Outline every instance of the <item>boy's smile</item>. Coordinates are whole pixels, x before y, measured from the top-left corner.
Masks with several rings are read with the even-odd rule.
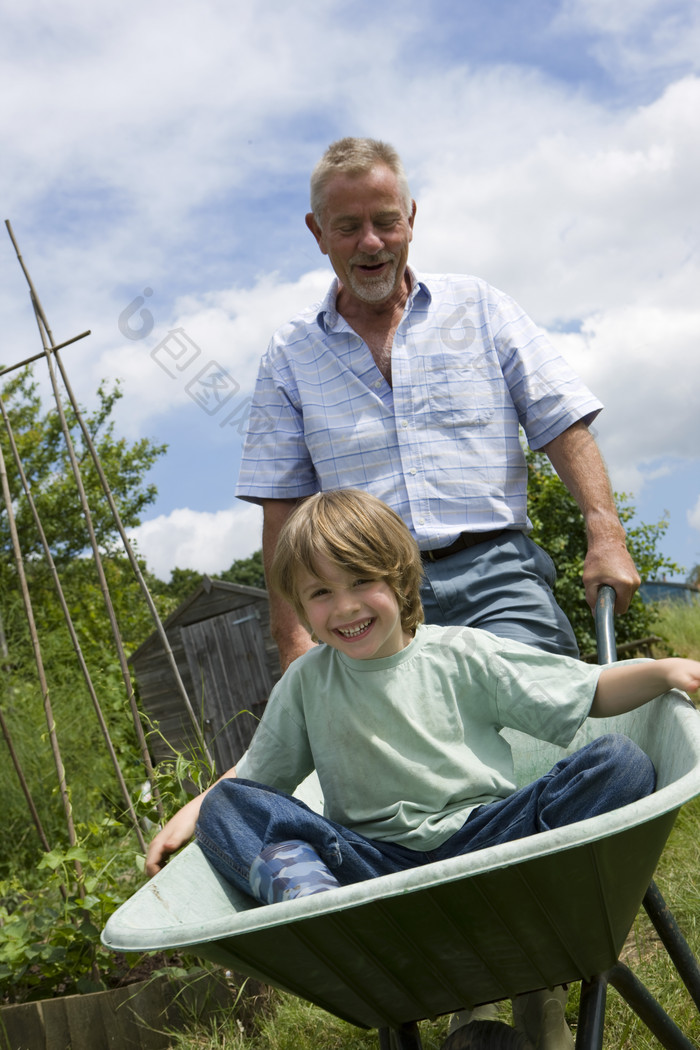
[[[384,580],[361,577],[338,566],[324,556],[317,559],[317,575],[301,569],[298,590],[308,623],[317,639],[357,659],[376,659],[396,654],[412,641],[412,635],[403,630],[398,602],[392,589]]]

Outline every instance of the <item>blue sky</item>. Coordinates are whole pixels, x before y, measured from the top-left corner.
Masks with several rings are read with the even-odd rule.
[[[124,393],[116,421],[121,434],[168,443],[170,449],[151,474],[160,494],[137,535],[138,548],[156,573],[166,579],[175,565],[215,574],[260,545],[260,513],[233,498],[246,407],[259,359],[275,326],[324,293],[331,273],[304,224],[310,169],[330,141],[347,134],[373,135],[391,141],[403,156],[418,208],[411,260],[420,270],[474,272],[510,293],[542,325],[607,406],[595,428],[615,489],[629,494],[644,522],[671,520],[662,550],[687,569],[700,562],[700,268],[697,187],[700,156],[700,9],[694,0],[465,0],[464,4],[417,2],[221,0],[100,3],[0,0],[1,199],[58,341],[90,328],[92,335],[63,354],[78,396],[89,407],[101,378],[120,379]],[[1,362],[17,362],[40,347],[25,285],[4,228],[0,234]],[[219,367],[230,377],[226,405],[203,404],[197,377]]]

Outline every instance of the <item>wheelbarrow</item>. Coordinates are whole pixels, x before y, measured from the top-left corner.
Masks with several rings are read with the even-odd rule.
[[[607,984],[613,985],[667,1050],[693,1050],[694,1046],[619,957],[642,902],[693,1000],[700,1011],[700,969],[651,878],[681,806],[700,793],[700,713],[683,693],[673,690],[634,712],[610,719],[587,719],[567,751],[575,750],[602,733],[621,732],[634,739],[653,760],[657,773],[657,791],[641,801],[575,824],[415,869],[272,905],[262,905],[229,885],[209,864],[195,842],[189,844],[111,916],[101,937],[104,944],[115,951],[183,950],[300,997],[362,1028],[378,1028],[380,1050],[421,1050],[418,1021],[564,984],[582,981],[576,1050],[602,1050]],[[519,784],[548,772],[565,750],[509,730]],[[603,587],[597,604],[596,625],[600,663],[616,659],[612,614],[614,591]],[[320,788],[312,776],[297,792],[309,805],[321,810]]]

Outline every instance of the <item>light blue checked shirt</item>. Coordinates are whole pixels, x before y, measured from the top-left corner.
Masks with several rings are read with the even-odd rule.
[[[446,546],[465,531],[487,531],[497,528],[529,530],[526,508],[527,469],[519,435],[521,425],[532,449],[542,447],[579,419],[590,422],[603,407],[544,335],[512,299],[476,277],[456,275],[421,275],[408,271],[413,285],[391,347],[392,386],[381,376],[368,347],[336,310],[337,280],[333,282],[323,302],[307,308],[276,332],[260,364],[236,494],[244,500],[295,499],[323,490],[354,487],[369,491],[393,507],[413,532],[422,550]]]

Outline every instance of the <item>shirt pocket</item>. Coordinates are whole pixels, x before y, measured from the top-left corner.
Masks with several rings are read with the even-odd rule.
[[[458,350],[454,352],[445,351],[426,360],[426,380],[431,417],[436,425],[448,427],[478,427],[488,423],[496,412],[498,384],[486,353]]]

